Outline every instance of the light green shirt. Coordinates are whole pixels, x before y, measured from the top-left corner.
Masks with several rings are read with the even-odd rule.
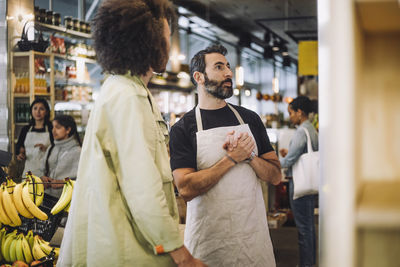
[[[176,266],[168,253],[157,253],[162,250],[169,252],[183,246],[183,241],[179,232],[178,221],[179,217],[175,199],[171,173],[166,146],[168,131],[159,111],[149,91],[139,77],[112,75],[105,81],[90,117],[82,149],[77,178],[68,220],[57,266]]]

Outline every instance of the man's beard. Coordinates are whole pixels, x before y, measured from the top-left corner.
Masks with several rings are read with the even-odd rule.
[[[219,99],[225,99],[230,98],[233,94],[232,81],[229,77],[221,82],[216,81],[216,80],[209,80],[207,74],[205,74],[205,87],[207,92],[213,96]],[[230,82],[231,86],[226,86],[222,85],[226,82]]]

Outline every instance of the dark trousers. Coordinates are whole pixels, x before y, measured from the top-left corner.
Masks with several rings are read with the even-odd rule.
[[[300,267],[313,266],[316,262],[316,236],[315,231],[314,210],[316,198],[316,195],[309,195],[293,200],[293,195],[294,189],[293,184],[293,180],[289,180],[289,198],[291,207],[294,217],[298,233],[299,256],[300,258]]]

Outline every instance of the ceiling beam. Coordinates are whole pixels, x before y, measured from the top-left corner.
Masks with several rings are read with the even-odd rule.
[[[175,5],[183,7],[187,9],[201,18],[234,35],[238,37],[245,36],[250,34],[251,38],[251,41],[261,46],[265,46],[266,44],[263,40],[257,37],[252,34],[247,30],[243,29],[240,25],[235,24],[235,22],[227,19],[210,8],[210,7],[203,4],[195,1],[181,0],[171,0]]]

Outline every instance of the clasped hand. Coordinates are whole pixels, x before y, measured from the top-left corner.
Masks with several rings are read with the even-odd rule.
[[[227,134],[223,147],[227,152],[227,154],[237,162],[240,162],[250,157],[251,153],[255,148],[255,142],[253,138],[247,133],[248,132],[244,133],[235,134],[235,131],[232,131]]]
[[[56,189],[61,188],[65,185],[63,183],[59,183],[63,181],[61,180],[59,180],[53,179],[47,176],[42,176],[41,179],[43,181],[45,189],[50,188]]]

